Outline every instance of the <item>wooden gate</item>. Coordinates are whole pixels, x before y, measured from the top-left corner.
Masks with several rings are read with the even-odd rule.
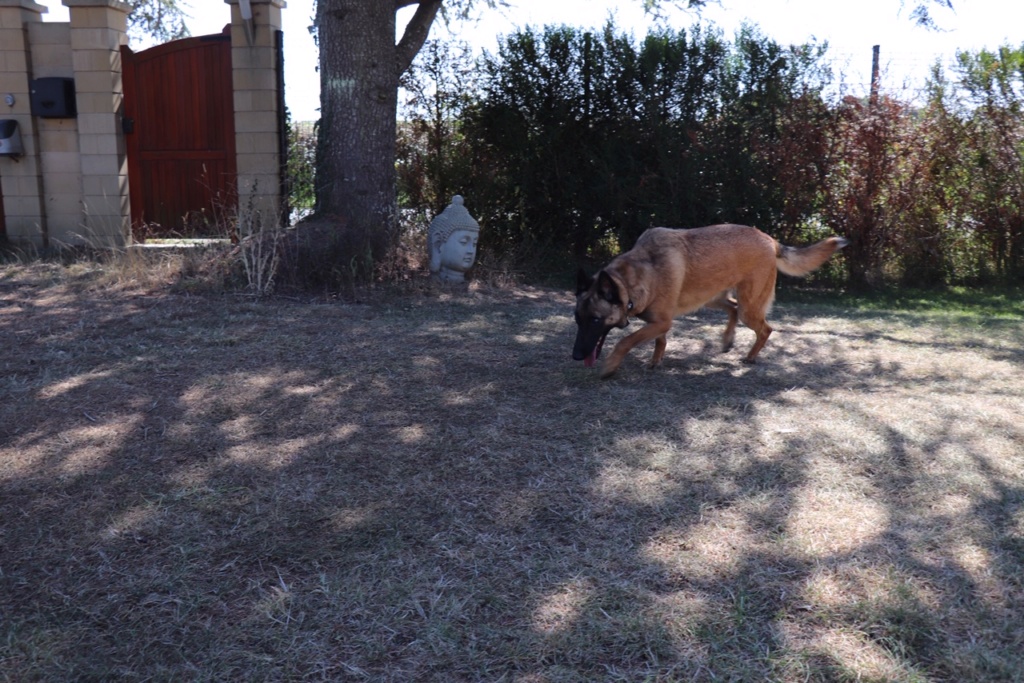
[[[124,97],[124,131],[126,135],[132,228],[135,239],[181,235],[191,237],[226,236],[225,220],[237,207],[235,140],[230,37],[229,33],[177,40],[137,53],[122,45]]]

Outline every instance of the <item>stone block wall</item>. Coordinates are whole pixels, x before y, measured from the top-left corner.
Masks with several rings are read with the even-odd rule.
[[[20,159],[0,157],[0,192],[5,215],[3,223],[7,238],[19,242],[45,243],[46,225],[43,203],[43,186],[40,153],[40,141],[35,118],[30,116],[30,75],[32,68],[29,25],[40,21],[40,16],[47,8],[29,0],[0,0],[0,109],[0,119],[13,119],[18,122],[25,153]]]
[[[278,97],[278,78],[275,46],[284,0],[267,0],[251,2],[253,17],[248,30],[238,0],[226,0],[231,6],[232,61],[239,202],[243,209],[257,208],[268,217],[281,216],[280,175],[281,170],[280,137],[285,132],[278,129],[280,117]]]
[[[79,123],[77,118],[34,118],[39,143],[38,164],[41,172],[42,202],[46,231],[32,241],[42,244],[44,236],[48,245],[77,245],[87,241],[85,236],[80,234],[82,213],[81,197],[82,171],[79,141]],[[70,23],[53,23],[33,22],[27,25],[33,78],[66,77],[73,74]]]

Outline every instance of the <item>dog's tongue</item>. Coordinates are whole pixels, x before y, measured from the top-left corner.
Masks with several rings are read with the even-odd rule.
[[[607,331],[598,341],[590,355],[587,356],[584,360],[585,367],[589,368],[594,366],[600,355],[607,333]]]

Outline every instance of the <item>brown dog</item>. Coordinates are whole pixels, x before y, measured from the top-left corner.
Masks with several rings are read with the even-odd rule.
[[[756,341],[743,361],[753,364],[772,331],[765,318],[774,298],[777,269],[791,276],[803,276],[819,268],[830,256],[849,242],[842,237],[831,237],[804,248],[787,247],[753,227],[729,224],[692,229],[651,228],[643,233],[633,248],[615,258],[592,279],[581,269],[578,275],[575,317],[578,328],[572,357],[592,367],[611,328],[626,328],[630,316],[646,321],[646,326],[620,340],[601,368],[601,378],[612,376],[629,350],[641,343],[655,338],[655,348],[650,367],[658,366],[665,352],[667,335],[674,317],[706,306],[725,310],[730,317],[723,337],[723,352],[733,345],[737,318],[756,332]]]

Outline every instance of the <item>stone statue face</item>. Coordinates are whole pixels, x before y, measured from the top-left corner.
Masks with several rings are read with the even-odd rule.
[[[440,260],[442,268],[463,272],[469,269],[473,264],[475,258],[478,235],[476,231],[464,230],[455,230],[440,248]]]

